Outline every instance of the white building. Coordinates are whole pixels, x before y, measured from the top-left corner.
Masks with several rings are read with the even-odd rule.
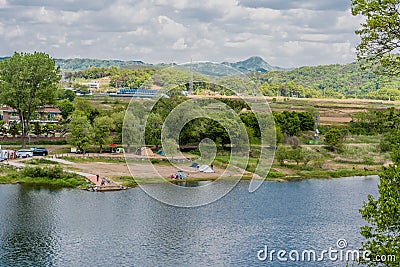
[[[82,83],[83,86],[87,86],[89,90],[90,89],[98,89],[100,88],[100,84],[99,83],[95,81],[91,81],[91,82]]]

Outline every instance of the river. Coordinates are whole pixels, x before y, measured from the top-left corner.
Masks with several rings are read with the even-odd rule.
[[[360,226],[365,224],[358,211],[369,193],[376,197],[378,178],[374,176],[333,179],[309,179],[296,182],[264,182],[260,189],[253,193],[248,193],[248,181],[241,181],[235,189],[223,198],[212,204],[196,208],[179,208],[168,206],[150,198],[139,188],[119,192],[97,193],[66,189],[54,190],[16,185],[0,185],[0,266],[345,266],[346,262],[329,259],[319,262],[292,260],[285,262],[274,257],[261,261],[266,245],[269,250],[295,250],[300,251],[313,249],[318,251],[337,247],[337,240],[346,240],[348,249],[358,248],[363,240],[359,233]]]

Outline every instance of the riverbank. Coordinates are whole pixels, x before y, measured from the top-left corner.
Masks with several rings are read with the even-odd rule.
[[[29,159],[20,159],[11,161],[14,165],[31,166],[28,171],[18,171],[10,169],[11,166],[4,165],[0,170],[0,184],[11,184],[16,183],[55,187],[78,188],[86,189],[96,186],[89,178],[77,174],[82,173],[89,173],[93,176],[99,175],[108,179],[125,188],[131,188],[136,187],[138,183],[143,184],[152,184],[160,182],[160,176],[173,183],[183,181],[166,178],[178,170],[182,170],[189,175],[184,181],[189,182],[212,181],[217,179],[224,173],[224,179],[241,176],[241,180],[252,180],[257,162],[257,158],[250,158],[246,170],[225,172],[229,156],[217,156],[213,163],[215,173],[204,173],[190,167],[191,161],[172,164],[167,161],[158,159],[150,162],[141,160],[130,162],[129,169],[122,155],[114,155],[103,154],[93,157],[64,157],[44,157]],[[329,159],[318,167],[310,164],[306,166],[292,162],[281,165],[275,162],[265,180],[281,182],[286,181],[295,181],[312,178],[333,178],[359,176],[378,175],[382,165],[351,164],[345,161],[339,162]],[[49,171],[44,174],[35,169],[36,167],[48,170],[58,168],[58,171]],[[71,173],[59,174],[60,169]]]
[[[18,170],[13,169],[3,165],[0,169],[0,184],[22,184],[36,186],[41,186],[63,188],[85,188],[88,183],[86,178],[77,174],[68,172],[64,172],[62,168],[58,166],[48,167],[41,167],[37,166],[33,167],[28,166]]]
[[[299,175],[290,175],[270,178],[268,177],[263,181],[280,182],[287,182],[304,180],[309,179],[331,179],[351,177],[362,177],[375,175],[379,175],[380,171],[369,170],[369,171],[356,170],[346,169],[342,169],[337,171],[308,171]],[[123,182],[121,183],[127,185],[128,183],[133,187],[137,185],[137,183],[144,184],[155,184],[160,183],[160,178],[144,178],[120,177],[115,178]],[[188,182],[196,182],[215,181],[219,177],[209,177],[195,178],[189,177],[184,179],[174,179],[166,178],[166,181],[173,183]],[[242,175],[240,181],[246,181],[253,179],[252,175]],[[219,179],[223,179],[230,179],[227,177],[223,177]]]
[[[83,189],[93,185],[83,176],[72,173],[64,173],[60,167],[46,167],[42,173],[38,171],[37,167],[27,167],[19,171],[13,170],[2,166],[0,169],[0,184],[22,184],[35,186],[39,186],[63,188],[72,188]],[[294,175],[283,175],[272,169],[265,181],[283,182],[287,182],[318,178],[323,179],[363,176],[379,175],[379,171],[375,170],[345,169],[340,169],[335,171],[327,170],[313,170],[309,171],[303,170],[298,172]],[[122,186],[128,188],[133,188],[139,184],[155,184],[160,183],[160,178],[152,177],[141,177],[138,173],[138,177],[133,177],[129,175],[123,176],[114,176],[113,180]],[[214,181],[220,177],[214,175],[207,177],[189,177],[185,179],[172,179],[166,178],[166,180],[172,183],[187,182],[195,182]],[[241,178],[241,180],[252,180],[252,174],[246,173]],[[144,165],[144,168],[152,167]],[[221,179],[229,179],[227,176]]]

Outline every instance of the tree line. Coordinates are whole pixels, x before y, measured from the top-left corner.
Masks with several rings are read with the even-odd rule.
[[[237,93],[253,94],[254,86],[258,85],[263,95],[272,97],[276,96],[306,98],[316,97],[339,98],[359,98],[389,100],[400,100],[400,78],[389,78],[376,75],[372,70],[364,69],[357,62],[345,65],[338,64],[319,66],[302,67],[284,71],[269,71],[265,73],[257,73],[249,74],[249,82],[234,76],[215,78],[212,82],[208,76],[194,73],[194,81],[205,81],[205,83],[198,82],[194,84],[194,94],[204,94],[208,92],[217,92],[223,95],[233,95]],[[146,88],[152,85],[169,89],[169,85],[177,85],[188,84],[190,77],[189,71],[182,68],[166,68],[144,67],[135,69],[112,67],[105,68],[93,67],[82,70],[65,72],[64,76],[73,86],[78,79],[94,80],[106,77],[109,78],[108,88],[137,88],[141,87]]]
[[[398,77],[385,77],[377,75],[371,68],[362,68],[361,64],[357,62],[344,65],[337,64],[329,65],[300,67],[287,71],[272,71],[260,74],[252,74],[253,81],[259,81],[260,87],[266,95],[273,96],[279,95],[288,97],[292,96],[305,97],[322,97],[345,98],[360,98],[388,100],[391,94],[391,100],[397,100],[399,96],[400,80]]]

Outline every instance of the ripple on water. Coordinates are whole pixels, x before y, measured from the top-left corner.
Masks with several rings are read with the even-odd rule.
[[[255,254],[265,245],[278,249],[307,249],[314,248],[325,249],[335,245],[338,238],[346,238],[350,246],[358,247],[362,239],[359,234],[359,228],[363,223],[358,211],[368,194],[376,195],[377,178],[347,178],[343,179],[318,180],[314,179],[290,183],[265,183],[256,193],[248,193],[248,182],[242,182],[229,194],[215,203],[202,207],[189,209],[167,206],[151,199],[138,188],[131,190],[112,193],[93,193],[76,190],[62,190],[34,189],[18,185],[0,185],[0,266],[178,266],[237,266],[260,265]],[[294,266],[308,266],[303,263]],[[332,266],[328,262],[324,266]]]

